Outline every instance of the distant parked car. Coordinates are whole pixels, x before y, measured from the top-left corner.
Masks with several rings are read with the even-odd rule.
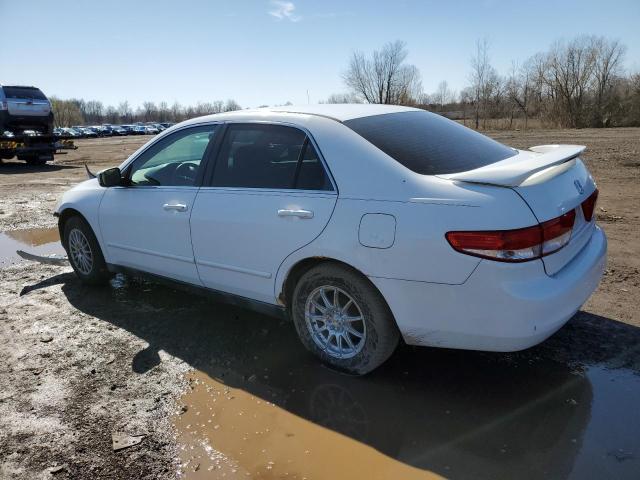
[[[95,126],[89,127],[97,133],[99,137],[102,137],[111,136],[111,132],[110,128],[104,126],[98,125],[100,126]]]
[[[51,134],[53,131],[53,115],[50,102],[40,89],[30,86],[7,86],[0,85],[0,132],[7,130],[12,131],[16,134],[26,129],[37,131],[44,134]]]
[[[84,138],[97,138],[98,136],[97,132],[96,132],[92,129],[85,127],[81,127],[79,128],[75,128],[75,130],[80,131],[82,134]]]
[[[133,130],[134,126],[132,125],[128,125],[128,124],[126,125],[120,125],[120,127],[128,134],[126,135],[131,135],[135,134]]]
[[[155,135],[159,133],[159,131],[155,126],[151,125],[146,125],[145,127],[144,125],[145,132],[146,134]]]
[[[111,132],[113,136],[125,136],[129,133],[126,130],[119,126],[111,126]]]
[[[159,125],[162,125],[165,129],[169,128],[175,124],[172,122],[164,122]]]
[[[242,305],[290,317],[304,346],[330,365],[359,375],[373,370],[391,355],[402,337],[407,344],[488,351],[516,351],[538,344],[562,327],[581,307],[596,288],[605,269],[607,240],[596,222],[595,208],[598,192],[594,180],[580,157],[585,147],[574,145],[540,145],[524,151],[509,147],[439,115],[405,106],[360,105],[306,105],[219,114],[189,120],[153,139],[116,168],[109,169],[66,192],[56,210],[62,242],[77,276],[86,283],[106,282],[112,272],[140,271],[210,290]]]
[[[82,134],[76,130],[72,128],[66,127],[67,128],[62,128],[60,129],[61,133],[61,136],[80,138],[82,137]]]

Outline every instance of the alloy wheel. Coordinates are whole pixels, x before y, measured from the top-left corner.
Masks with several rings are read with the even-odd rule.
[[[69,253],[74,264],[80,273],[87,275],[91,273],[93,266],[93,254],[89,243],[85,235],[81,230],[75,228],[71,230],[69,237]]]
[[[366,337],[366,326],[362,312],[356,301],[345,291],[337,287],[327,285],[314,289],[308,297],[305,306],[305,318],[307,327],[315,344],[332,357],[344,359],[353,357],[359,353],[365,345]]]

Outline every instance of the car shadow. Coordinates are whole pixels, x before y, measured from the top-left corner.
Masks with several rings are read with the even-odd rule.
[[[47,163],[43,165],[31,165],[22,161],[10,161],[2,160],[0,163],[0,174],[8,174],[12,175],[40,173],[71,169],[83,168],[84,166],[55,164]]]
[[[581,311],[561,331],[539,346],[519,353],[490,353],[401,346],[386,364],[365,377],[352,377],[325,368],[301,346],[291,323],[212,301],[205,297],[134,279],[120,279],[107,288],[91,288],[81,285],[72,273],[64,273],[23,288],[24,294],[59,283],[69,302],[80,311],[128,331],[149,343],[131,359],[131,368],[142,375],[162,362],[158,353],[161,349],[221,382],[267,400],[296,415],[358,441],[408,465],[453,478],[538,478],[544,476],[564,479],[571,472],[592,414],[594,387],[585,372],[594,365],[638,370],[640,328]]]

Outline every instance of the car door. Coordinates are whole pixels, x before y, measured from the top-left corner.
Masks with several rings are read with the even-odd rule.
[[[322,231],[330,218],[336,202],[337,192],[312,140],[303,130],[291,126],[260,123],[229,123],[226,128],[209,182],[198,191],[191,219],[192,239],[196,263],[201,280],[206,287],[270,303],[276,303],[273,286],[278,267],[289,254],[314,240]]]
[[[160,139],[145,150],[125,168],[123,174],[126,179],[127,186],[110,188],[106,191],[100,206],[100,227],[110,263],[133,268],[197,285],[201,284],[194,260],[190,234],[189,222],[210,145],[218,127],[214,124],[186,127]]]

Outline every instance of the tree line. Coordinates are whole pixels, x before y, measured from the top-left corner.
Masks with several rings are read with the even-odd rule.
[[[567,42],[557,41],[546,52],[541,52],[520,63],[514,61],[510,70],[501,75],[491,64],[489,45],[486,40],[478,40],[470,62],[467,86],[459,92],[451,91],[446,81],[441,81],[435,93],[427,94],[422,90],[421,75],[416,66],[405,63],[408,53],[405,42],[398,41],[389,43],[368,55],[361,52],[353,52],[343,78],[348,93],[334,94],[327,98],[326,103],[346,103],[359,102],[409,105],[437,111],[470,124],[477,129],[496,125],[495,120],[500,120],[503,126],[512,128],[516,125],[529,126],[531,120],[542,126],[581,128],[585,127],[640,126],[640,73],[626,73],[623,64],[626,47],[618,41],[596,36],[579,36]]]
[[[140,106],[134,109],[128,101],[121,102],[115,107],[110,105],[106,106],[101,102],[96,100],[70,99],[65,100],[54,97],[50,98],[54,115],[54,122],[56,126],[65,127],[76,125],[127,124],[138,122],[179,122],[191,118],[211,114],[237,110],[242,108],[233,98],[226,101],[218,100],[211,102],[202,102],[192,106],[184,106],[177,102],[170,105],[166,102],[145,102]]]

